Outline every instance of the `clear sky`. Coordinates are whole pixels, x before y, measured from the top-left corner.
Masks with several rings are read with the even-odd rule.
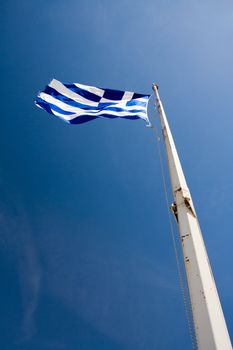
[[[163,101],[198,214],[231,337],[233,337],[233,269],[232,237],[233,119],[232,115],[233,57],[233,1],[147,0],[142,1],[130,0],[59,0],[23,1],[2,0],[0,7],[1,51],[0,210],[0,348],[6,350],[149,350],[192,349],[178,280],[174,253],[170,236],[155,137],[142,120],[133,121],[100,119],[78,126],[70,126],[34,106],[33,101],[37,93],[54,77],[65,82],[73,82],[151,94],[151,83],[158,82]],[[150,117],[154,114],[152,99],[149,108]]]

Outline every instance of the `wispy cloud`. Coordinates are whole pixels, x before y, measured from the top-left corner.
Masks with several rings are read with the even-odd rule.
[[[17,198],[13,198],[8,192],[0,203],[0,228],[1,226],[0,242],[1,250],[4,250],[6,254],[9,258],[9,262],[18,273],[19,284],[21,292],[22,309],[23,311],[19,342],[23,343],[30,339],[36,332],[36,326],[34,316],[38,305],[40,292],[41,278],[41,269],[38,257],[36,246],[32,235],[32,231],[29,219],[25,210],[20,202]]]
[[[25,230],[24,233],[24,246],[19,251],[19,264],[18,269],[21,288],[22,297],[24,312],[22,324],[22,340],[25,341],[31,338],[36,332],[36,326],[34,318],[34,315],[38,305],[39,299],[40,288],[41,280],[41,270],[39,262],[35,245],[29,231]]]
[[[121,345],[130,349],[148,348],[149,344],[153,343],[158,335],[159,330],[155,327],[159,323],[162,328],[168,329],[164,315],[165,313],[172,317],[170,310],[174,302],[179,296],[179,289],[176,275],[168,268],[158,265],[155,259],[150,259],[147,255],[127,249],[119,252],[117,248],[106,242],[105,248],[90,242],[87,247],[77,236],[72,236],[72,247],[68,237],[61,235],[56,230],[56,237],[50,232],[43,250],[46,257],[47,267],[45,273],[45,281],[48,295],[59,300],[66,308],[93,327],[97,331]],[[179,304],[174,306],[179,309]]]

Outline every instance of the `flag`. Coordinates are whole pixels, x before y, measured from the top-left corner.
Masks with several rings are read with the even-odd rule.
[[[75,83],[62,83],[54,78],[46,87],[44,91],[40,92],[37,97],[35,102],[37,106],[58,117],[70,124],[78,124],[103,117],[110,118],[139,119],[143,119],[148,122],[149,122],[147,115],[147,106],[150,95],[140,94],[132,92],[106,89]]]

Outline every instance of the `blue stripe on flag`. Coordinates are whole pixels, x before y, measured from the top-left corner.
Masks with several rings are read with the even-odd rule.
[[[63,95],[53,88],[49,87],[51,86],[46,86],[45,90],[42,92],[44,92],[53,97],[57,99],[62,102],[63,102],[71,106],[83,109],[89,109],[90,107],[90,106],[76,101],[68,97]],[[91,106],[91,109],[98,109],[97,107]]]
[[[72,115],[75,113],[73,112],[66,111],[51,103],[49,103],[38,97],[37,98],[36,103],[38,104],[44,109],[50,113],[52,114],[54,113],[50,110],[54,110],[54,111],[64,115]]]
[[[104,98],[111,100],[121,100],[124,94],[124,91],[115,90],[109,89],[105,89],[105,91],[103,97]]]
[[[142,98],[143,97],[148,96],[149,98],[149,95],[143,95],[138,93],[134,93],[132,99]]]
[[[86,90],[80,88],[73,84],[63,84],[64,86],[77,94],[78,94],[83,97],[91,101],[95,102],[99,102],[101,98],[101,97],[94,94]]]
[[[105,109],[102,110],[105,111],[109,111],[124,112],[131,114],[132,113],[146,113],[144,114],[148,113],[146,111],[142,109],[134,110],[129,110],[126,108],[113,107],[109,107]]]
[[[83,115],[78,117],[77,117],[69,121],[70,124],[81,124],[98,118],[100,117],[96,116]],[[118,116],[114,116],[110,114],[106,113],[102,113],[104,114],[101,114],[101,117],[110,119],[114,119],[118,118]],[[137,116],[125,116],[121,118],[124,119],[136,120],[141,118]]]
[[[81,124],[89,121],[94,120],[98,118],[96,115],[96,117],[94,116],[83,115],[78,117],[77,117],[69,121],[70,124]]]
[[[146,108],[147,106],[149,97],[145,96],[142,97],[147,98],[147,101],[146,102],[139,100],[135,99],[134,101],[133,99],[127,102],[126,105],[127,106],[140,106]]]

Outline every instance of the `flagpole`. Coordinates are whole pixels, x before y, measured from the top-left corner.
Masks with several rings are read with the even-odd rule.
[[[165,145],[167,157],[174,202],[172,207],[176,214],[178,224],[184,263],[186,274],[189,294],[197,344],[199,350],[232,350],[231,343],[222,309],[208,257],[196,214],[191,197],[181,165],[175,145],[159,94],[157,85],[154,83],[152,87],[155,94]]]

